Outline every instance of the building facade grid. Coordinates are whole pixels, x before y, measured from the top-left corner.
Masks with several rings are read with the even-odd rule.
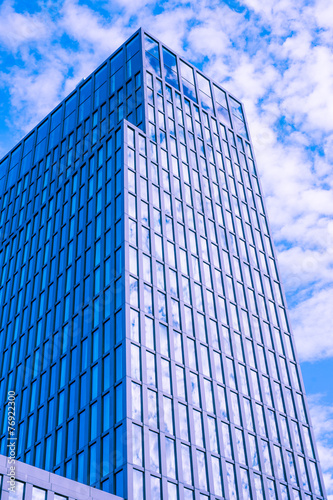
[[[302,380],[287,316],[286,308],[243,108],[236,99],[151,36],[141,30],[87,80],[1,163],[4,189],[0,217],[0,227],[3,234],[1,288],[1,339],[4,355],[1,367],[1,399],[14,387],[19,396],[18,455],[23,461],[130,499],[161,498],[200,499],[214,498],[321,499],[325,495]],[[6,411],[2,411],[1,454],[6,452]]]

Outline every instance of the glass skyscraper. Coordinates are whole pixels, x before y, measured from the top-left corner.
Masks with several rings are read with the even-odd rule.
[[[325,493],[299,367],[243,107],[238,100],[143,30],[137,32],[76,89],[0,162],[0,329],[1,367],[0,453],[8,456],[8,393],[16,391],[15,456],[19,461],[130,500],[234,500],[322,500]],[[46,493],[34,498],[51,498],[46,486],[34,486]]]

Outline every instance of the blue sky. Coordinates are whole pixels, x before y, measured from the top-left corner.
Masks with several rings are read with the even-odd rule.
[[[280,265],[308,396],[329,498],[333,500],[333,352],[333,194],[333,3],[329,0],[266,0],[218,1],[199,0],[193,2],[170,0],[147,3],[143,0],[73,0],[4,1],[0,5],[0,158],[87,75],[141,25],[222,84],[244,102],[254,146],[273,235],[278,249]]]

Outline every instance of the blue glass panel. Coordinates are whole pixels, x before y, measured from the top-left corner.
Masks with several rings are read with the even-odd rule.
[[[105,82],[95,91],[94,98],[94,106],[96,107],[100,105],[102,103],[106,101],[107,97],[107,82]]]
[[[125,471],[121,470],[115,475],[116,489],[115,487],[116,492],[116,496],[117,495],[121,497],[124,497],[124,472]]]
[[[128,60],[135,54],[139,51],[140,47],[140,41],[139,34],[137,34],[127,45],[126,47],[127,59]]]
[[[143,472],[137,470],[133,470],[133,500],[139,500],[144,498]]]
[[[12,186],[15,182],[17,179],[19,175],[19,171],[16,164],[16,166],[9,171],[7,181],[6,188],[8,188]]]
[[[159,59],[155,58],[153,55],[148,52],[146,52],[146,61],[147,69],[154,73],[158,76],[160,77],[161,76],[160,65]]]
[[[86,413],[85,409],[84,411],[79,414],[79,448],[83,446],[86,442],[88,438],[87,433]]]
[[[102,443],[103,453],[103,464],[102,462],[103,473],[102,471],[103,476],[109,473],[111,469],[112,465],[112,457],[110,453],[110,437],[108,433],[107,435],[103,437]]]
[[[84,452],[82,452],[78,455],[77,460],[77,481],[84,483],[85,479],[84,468]]]
[[[225,123],[229,126],[231,125],[230,123],[230,119],[228,110],[222,106],[218,105],[216,105],[216,112],[217,118],[224,122]]]
[[[164,65],[168,66],[170,68],[174,71],[177,72],[177,63],[176,56],[168,50],[167,49],[163,47],[162,52],[163,50],[163,59]]]
[[[213,85],[215,97],[216,102],[225,108],[229,107],[227,105],[226,95],[225,92],[214,84]]]
[[[109,429],[111,425],[111,397],[110,393],[107,393],[103,398],[103,431],[105,431]]]
[[[69,134],[72,130],[74,130],[76,123],[76,114],[74,111],[73,113],[66,117],[64,121],[64,125],[63,136],[65,136]]]
[[[52,445],[52,436],[49,436],[46,440],[45,462],[45,466],[46,470],[48,470],[50,469],[50,465],[53,460]]]
[[[22,175],[29,171],[29,170],[32,166],[32,164],[33,154],[31,150],[22,160],[21,167],[20,175]]]
[[[118,72],[113,73],[111,77],[111,93],[113,93],[118,89],[124,84],[124,67],[122,66],[116,71]]]
[[[50,133],[49,140],[49,149],[51,149],[57,145],[59,143],[60,139],[60,134],[61,126],[59,125]]]
[[[108,73],[107,69],[107,64],[105,64],[102,68],[101,67],[95,75],[95,89],[98,89],[103,83],[107,81],[107,73]]]
[[[79,121],[81,121],[85,119],[90,114],[91,106],[91,96],[83,102],[79,107]]]
[[[65,103],[65,117],[69,116],[76,108],[77,100],[77,93],[75,92]]]
[[[115,429],[115,452],[116,450],[115,463],[116,467],[119,467],[123,462],[123,437],[122,426],[120,426]]]
[[[241,104],[231,97],[229,95],[229,100],[231,108],[232,114],[236,116],[239,119],[243,121],[244,121],[244,118]]]
[[[236,134],[237,133],[248,139],[248,136],[246,128],[245,123],[240,120],[234,116],[233,119],[233,123]]]
[[[22,149],[21,145],[15,149],[12,153],[11,155],[10,168],[11,169],[18,164],[21,153],[21,149]]]
[[[60,123],[61,122],[62,114],[62,107],[59,107],[51,116],[51,130],[55,129]]]
[[[127,79],[131,77],[137,72],[141,69],[141,55],[138,51],[127,63],[126,67],[127,69]]]
[[[192,100],[197,103],[197,99],[196,94],[195,87],[188,82],[186,80],[182,79],[182,83],[184,95],[191,99]]]
[[[122,378],[123,374],[123,362],[122,345],[116,349],[116,381],[120,380]]]
[[[197,73],[197,78],[198,84],[200,91],[204,92],[207,96],[211,97],[211,93],[209,80],[199,73]]]
[[[177,73],[174,72],[170,67],[166,66],[164,66],[164,76],[167,83],[168,83],[178,90],[179,90],[179,86]]]
[[[58,464],[61,462],[62,458],[62,446],[63,438],[62,440],[63,432],[63,428],[61,428],[57,430],[56,435],[56,464]]]
[[[3,160],[0,164],[0,176],[4,176],[2,175],[7,171],[9,163],[9,156]]]
[[[153,56],[159,60],[159,56],[158,43],[152,39],[152,38],[147,35],[145,35],[145,47],[146,51],[153,55]]]
[[[35,133],[33,133],[26,139],[25,139],[24,143],[23,156],[24,156],[29,152],[32,150],[33,145],[35,137]]]
[[[204,92],[200,91],[199,94],[202,107],[207,110],[213,110],[213,106],[211,98],[206,94]]]
[[[44,122],[38,127],[37,132],[37,143],[38,143],[43,139],[46,137],[48,125],[48,120],[47,120]]]
[[[120,50],[116,55],[112,57],[111,62],[111,75],[112,75],[118,71],[123,65],[123,50]]]
[[[91,407],[91,418],[90,425],[91,435],[91,439],[95,439],[97,437],[98,427],[98,422],[97,403],[94,403]]]
[[[80,88],[80,97],[79,102],[80,104],[84,102],[90,95],[91,97],[92,87],[92,80],[91,78],[85,82],[84,83]]]

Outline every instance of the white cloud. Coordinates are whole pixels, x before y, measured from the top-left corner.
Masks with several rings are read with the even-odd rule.
[[[16,109],[19,116],[19,124],[25,132],[29,131],[36,120],[47,113],[58,102],[62,84],[63,70],[53,59],[52,64],[48,64],[44,67],[43,72],[38,74],[28,71],[16,70],[12,72],[10,79],[10,92],[12,96],[12,106]]]
[[[332,41],[332,37],[333,15],[333,3],[329,0],[317,0],[314,5],[314,15],[318,25],[319,26],[326,30],[330,33],[330,41]]]
[[[112,52],[124,41],[126,30],[117,17],[108,22],[103,17],[86,6],[80,4],[74,0],[65,0],[62,8],[60,12],[61,16],[59,23],[60,28],[71,38],[80,43],[80,51],[88,52],[92,50],[94,54],[95,58],[100,54],[108,55]],[[133,30],[127,30],[129,36]]]
[[[331,288],[320,290],[311,297],[304,300],[294,307],[291,312],[291,316],[293,328],[299,356],[302,361],[312,361],[325,358],[333,357],[333,342],[332,319],[332,310],[330,306],[333,302],[333,290]]]
[[[4,1],[0,8],[0,42],[11,50],[16,51],[24,45],[49,38],[51,34],[44,15],[37,14],[33,15],[17,13],[12,6],[14,2],[8,1]]]

